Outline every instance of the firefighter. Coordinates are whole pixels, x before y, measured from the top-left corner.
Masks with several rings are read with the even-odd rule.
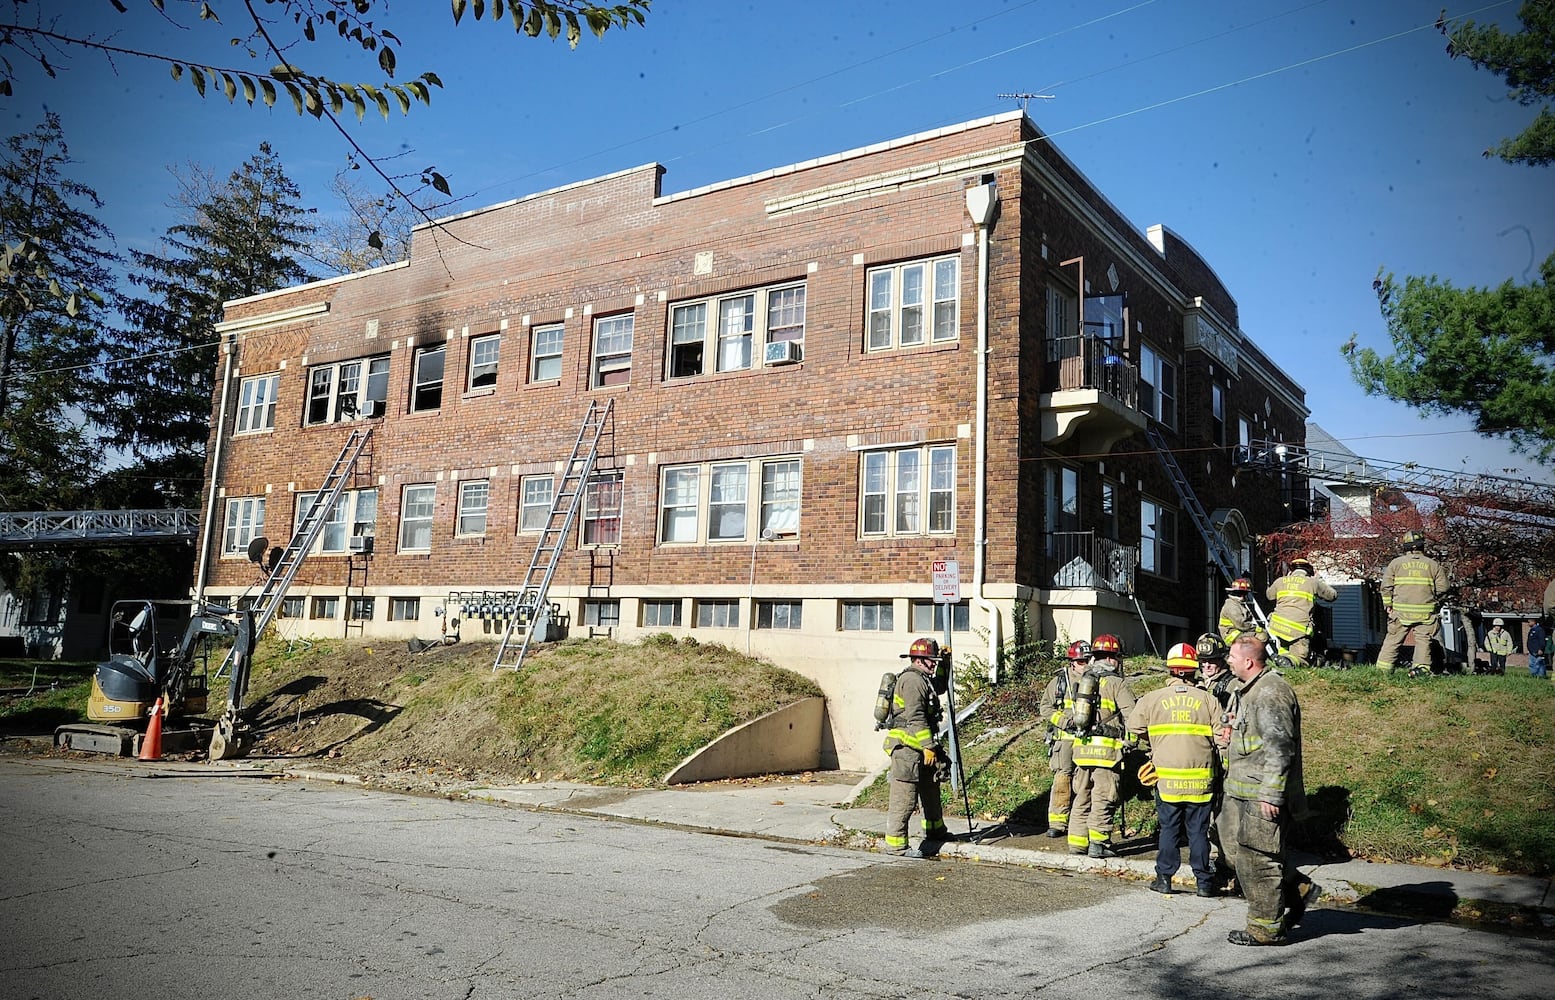
[[[1252,630],[1257,626],[1250,604],[1253,599],[1251,579],[1244,575],[1236,578],[1227,589],[1227,597],[1220,611],[1219,624],[1219,637],[1227,644],[1233,642],[1238,635]]]
[[[1211,823],[1214,776],[1218,753],[1213,737],[1215,725],[1221,714],[1214,696],[1193,682],[1199,666],[1195,647],[1181,642],[1168,651],[1167,668],[1172,678],[1168,685],[1144,694],[1128,717],[1127,731],[1147,743],[1150,755],[1149,767],[1155,779],[1154,792],[1159,824],[1158,851],[1151,891],[1172,894],[1172,879],[1181,866],[1181,847],[1186,839],[1198,897],[1215,896],[1215,879],[1210,857],[1209,827]]]
[[[1265,669],[1265,648],[1255,637],[1245,636],[1232,645],[1228,664],[1242,686],[1234,697],[1226,788],[1227,800],[1222,834],[1235,843],[1237,880],[1248,903],[1247,929],[1229,932],[1229,943],[1252,946],[1284,944],[1289,930],[1301,921],[1309,903],[1320,895],[1320,888],[1292,865],[1286,851],[1293,820],[1306,812],[1302,762],[1301,713],[1296,693],[1278,671]]]
[[[886,835],[887,849],[903,857],[918,859],[931,855],[939,843],[948,839],[936,769],[941,749],[936,737],[941,723],[941,705],[933,683],[941,655],[937,641],[918,637],[903,656],[910,664],[898,677],[893,696],[892,728],[888,732],[883,748],[890,756],[888,813]],[[922,804],[922,843],[919,848],[909,848],[907,825],[916,807]]]
[[[1504,629],[1504,618],[1496,617],[1493,621],[1493,628],[1486,633],[1484,645],[1490,660],[1489,672],[1498,675],[1505,673],[1507,657],[1515,651],[1514,637]]]
[[[1072,781],[1073,796],[1068,827],[1068,845],[1071,852],[1097,858],[1117,857],[1111,838],[1113,818],[1120,801],[1120,777],[1123,764],[1126,720],[1137,702],[1122,675],[1123,646],[1114,634],[1098,635],[1091,643],[1093,663],[1080,679],[1074,698],[1075,705],[1063,718],[1074,737],[1072,747],[1074,770]]]
[[[1091,662],[1091,648],[1088,642],[1079,640],[1070,644],[1067,651],[1067,665],[1055,673],[1044,690],[1041,703],[1041,711],[1048,724],[1047,741],[1052,781],[1049,798],[1047,837],[1056,839],[1067,834],[1072,797],[1073,757],[1073,735],[1064,727],[1065,712],[1072,712],[1076,686]]]
[[[1397,667],[1396,661],[1406,634],[1413,628],[1414,641],[1410,673],[1429,672],[1431,660],[1431,644],[1438,639],[1440,627],[1437,611],[1448,590],[1447,576],[1440,563],[1425,554],[1425,536],[1421,531],[1410,530],[1400,540],[1401,553],[1388,564],[1382,577],[1381,593],[1388,620],[1387,629],[1377,661],[1378,668],[1391,674]]]
[[[1311,562],[1302,556],[1291,560],[1289,572],[1269,585],[1265,596],[1276,602],[1269,618],[1269,629],[1279,646],[1280,653],[1293,666],[1306,666],[1310,655],[1315,600],[1331,602],[1337,599],[1337,594],[1331,586],[1317,576]]]
[[[1214,852],[1214,887],[1231,889],[1235,876],[1234,853],[1220,835],[1221,817],[1225,803],[1223,783],[1226,748],[1229,744],[1230,724],[1229,708],[1234,692],[1241,686],[1225,665],[1229,649],[1216,633],[1205,633],[1197,640],[1195,649],[1202,685],[1215,698],[1217,763],[1212,801],[1209,840]],[[1266,637],[1260,631],[1249,632],[1261,642],[1266,642]]]

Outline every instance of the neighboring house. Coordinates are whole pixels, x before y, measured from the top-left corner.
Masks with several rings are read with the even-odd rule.
[[[614,403],[607,443],[549,593],[579,630],[631,639],[662,631],[745,649],[817,679],[829,697],[828,761],[855,768],[880,759],[870,711],[882,665],[895,665],[913,635],[943,633],[944,605],[933,604],[932,562],[958,560],[962,599],[950,615],[959,661],[1008,641],[1017,604],[1043,639],[1119,633],[1133,650],[1193,637],[1213,624],[1225,587],[1147,431],[1159,434],[1241,567],[1253,568],[1252,539],[1280,523],[1281,501],[1256,477],[1235,477],[1230,450],[1252,438],[1301,441],[1305,394],[1240,329],[1235,301],[1205,260],[1163,226],[1140,233],[1017,111],[664,196],[656,163],[551,190],[418,228],[408,262],[228,303],[210,450],[211,506],[196,583],[209,597],[240,595],[254,578],[245,554],[255,536],[283,545],[353,429],[372,427],[371,451],[288,595],[287,631],[405,638],[438,634],[437,609],[465,615],[464,639],[495,635],[502,621],[466,595],[517,588],[590,401]]]
[[[103,588],[100,581],[89,579],[77,581],[67,578],[55,588],[45,587],[29,597],[22,597],[0,586],[0,656],[23,656],[51,660],[93,660],[104,654],[107,617],[102,606]]]

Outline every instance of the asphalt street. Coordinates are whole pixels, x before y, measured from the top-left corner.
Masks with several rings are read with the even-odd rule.
[[[483,801],[399,795],[236,770],[167,770],[6,757],[0,759],[0,833],[10,853],[0,892],[0,998],[424,998],[806,997],[1260,997],[1530,997],[1544,995],[1549,941],[1330,907],[1314,910],[1287,948],[1238,949],[1224,940],[1246,915],[1241,900],[1155,895],[1133,880],[1089,872],[1053,872],[964,859],[912,863],[842,847],[719,835],[624,819],[548,811]]]

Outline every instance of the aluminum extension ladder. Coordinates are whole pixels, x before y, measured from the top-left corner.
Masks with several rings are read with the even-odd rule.
[[[1168,445],[1154,425],[1147,427],[1146,435],[1173,484],[1184,508],[1193,522],[1205,544],[1210,557],[1229,585],[1238,576],[1238,571],[1233,555],[1223,539],[1215,529],[1191,485]],[[1270,639],[1267,645],[1271,656],[1276,655],[1278,651],[1269,628],[1269,621],[1255,595],[1250,595],[1248,604],[1259,626]]]
[[[368,444],[372,433],[372,428],[359,428],[352,431],[326,476],[309,509],[280,556],[269,570],[268,575],[252,606],[255,617],[254,637],[261,636],[280,609],[285,595],[309,552],[321,533],[328,517],[344,491],[347,480]],[[226,675],[233,654],[230,650],[217,672],[218,677]]]
[[[570,456],[562,470],[553,495],[553,501],[521,585],[518,607],[509,618],[493,664],[493,671],[505,668],[520,670],[534,636],[544,631],[549,615],[547,593],[584,499],[586,486],[598,458],[600,440],[613,413],[613,400],[591,401],[582,422]],[[521,628],[524,637],[520,643],[516,634]]]

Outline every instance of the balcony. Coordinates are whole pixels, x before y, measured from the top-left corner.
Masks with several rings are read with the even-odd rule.
[[[1087,335],[1049,339],[1041,398],[1043,442],[1048,445],[1070,444],[1082,452],[1098,454],[1108,451],[1117,441],[1146,429],[1146,416],[1138,410],[1138,372],[1113,341]]]
[[[1049,532],[1046,537],[1048,566],[1052,573],[1051,584],[1054,589],[1086,589],[1107,590],[1117,593],[1132,593],[1139,560],[1139,548],[1097,536],[1094,531]]]

